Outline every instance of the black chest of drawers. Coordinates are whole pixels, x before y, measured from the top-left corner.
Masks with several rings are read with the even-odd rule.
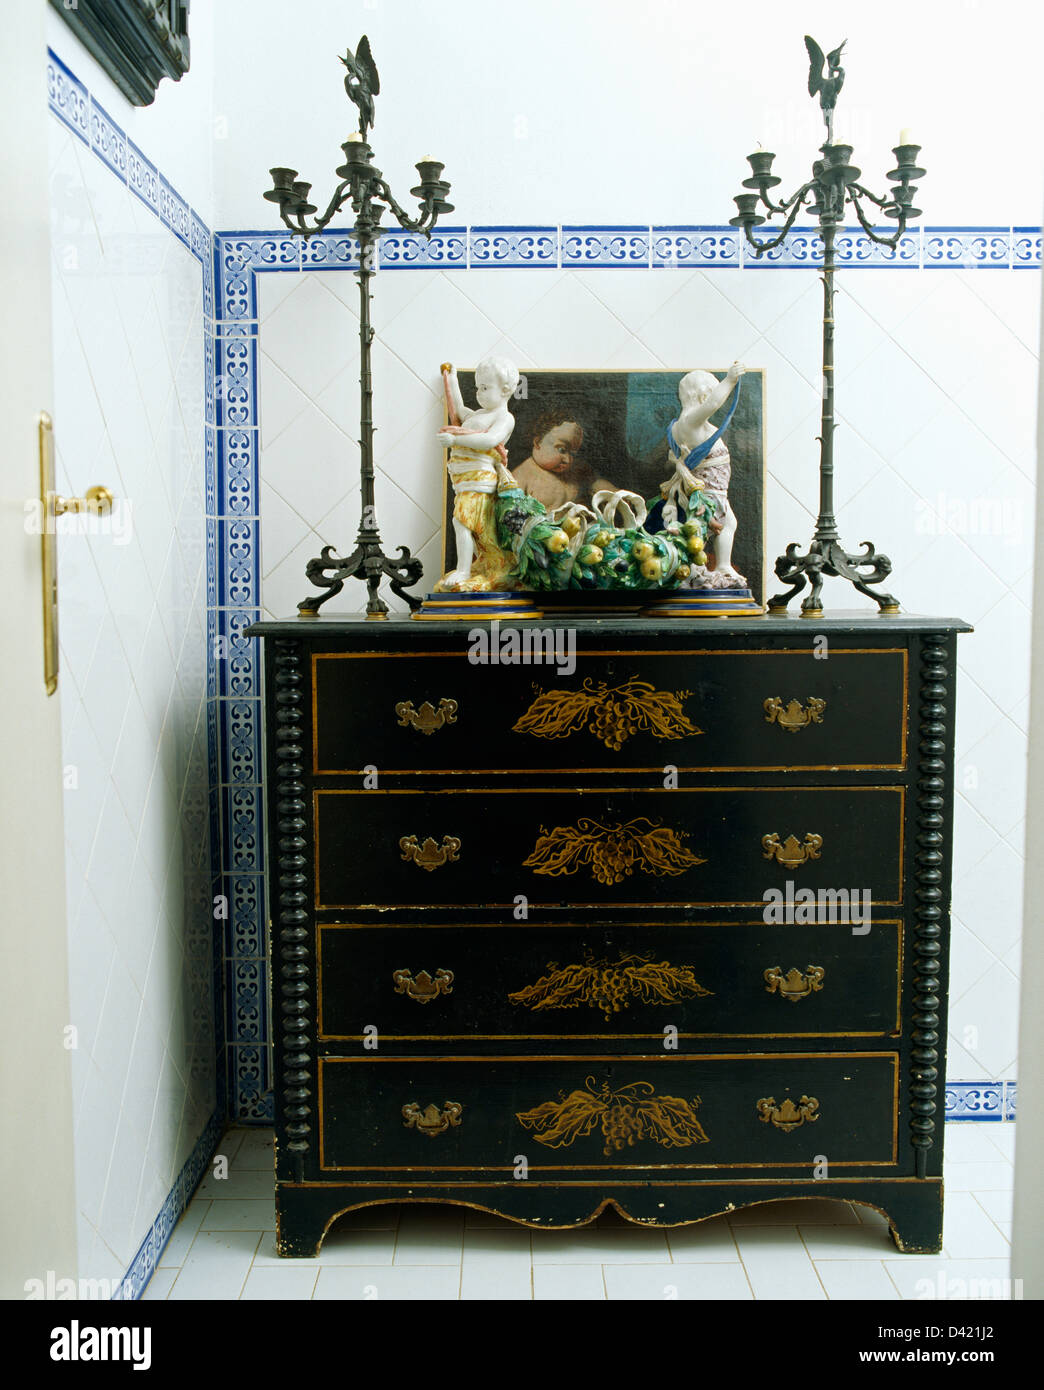
[[[937,1251],[941,1241],[944,1053],[951,855],[953,713],[957,620],[843,615],[813,623],[794,618],[680,623],[635,619],[559,620],[557,645],[478,644],[464,625],[320,621],[260,622],[249,631],[264,638],[268,889],[276,1083],[278,1248],[286,1255],[312,1255],[338,1213],[380,1201],[454,1201],[546,1228],[583,1225],[609,1202],[638,1223],[672,1225],[776,1197],[829,1196],[862,1202],[887,1213],[900,1250]]]

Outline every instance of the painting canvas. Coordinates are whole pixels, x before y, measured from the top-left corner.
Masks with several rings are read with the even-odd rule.
[[[689,369],[673,371],[527,371],[522,374],[516,396],[508,404],[516,423],[508,445],[508,467],[526,491],[550,508],[570,500],[590,506],[593,493],[605,488],[629,490],[648,501],[659,496],[659,485],[671,475],[665,429],[679,413],[678,386]],[[724,439],[732,457],[729,499],[739,521],[731,563],[748,580],[755,600],[764,602],[764,372],[749,368],[741,378],[739,400]],[[452,523],[453,493],[447,486],[443,535],[443,574],[456,566]],[[474,401],[474,370],[457,371],[465,401]],[[725,406],[712,421],[717,426],[725,418]],[[721,380],[724,369],[709,369]]]

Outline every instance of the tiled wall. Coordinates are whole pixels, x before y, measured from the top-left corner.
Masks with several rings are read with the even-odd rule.
[[[58,492],[73,498],[97,483],[109,487],[117,499],[110,518],[64,518],[59,523],[59,614],[70,983],[80,1278],[116,1280],[137,1293],[213,1146],[218,1131],[215,1013],[222,1001],[213,974],[205,619],[204,434],[204,283],[211,273],[210,231],[54,54],[48,58],[53,275],[54,412]]]
[[[949,1113],[1001,1116],[1013,1109],[1018,998],[1041,237],[1032,228],[928,228],[912,236],[897,269],[857,237],[847,242],[838,283],[838,511],[843,537],[852,549],[869,536],[894,560],[891,587],[909,611],[962,616],[977,628],[960,642]],[[503,351],[525,368],[685,368],[739,360],[767,371],[767,536],[770,561],[791,540],[809,540],[817,504],[821,291],[808,234],[798,234],[772,266],[742,261],[727,229],[547,228],[444,231],[429,245],[408,236],[387,237],[374,289],[378,515],[387,550],[405,543],[425,561],[421,593],[440,572],[443,464],[433,436],[442,416],[438,363],[474,364],[485,353]],[[309,591],[304,563],[328,543],[344,554],[358,528],[357,295],[350,238],[327,234],[304,248],[273,235],[223,234],[218,239],[218,310],[226,336],[219,346],[219,506],[233,559],[225,558],[227,593],[238,597],[221,619],[241,659],[235,773],[247,825],[259,816],[258,685],[249,642],[234,640],[234,629],[258,615],[287,616]],[[837,581],[827,583],[828,605],[872,606]],[[348,592],[325,609],[360,609],[359,593]]]

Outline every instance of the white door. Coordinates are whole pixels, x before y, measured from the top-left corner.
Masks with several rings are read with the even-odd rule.
[[[51,697],[45,692],[40,537],[27,521],[26,502],[39,496],[38,416],[51,408],[51,339],[45,5],[39,0],[6,8],[0,56],[0,129],[6,132],[3,151],[4,183],[9,195],[0,225],[0,498],[0,957],[0,1100],[4,1117],[4,1140],[0,1152],[0,1299],[25,1299],[27,1280],[77,1277],[68,989],[61,765],[60,685]]]

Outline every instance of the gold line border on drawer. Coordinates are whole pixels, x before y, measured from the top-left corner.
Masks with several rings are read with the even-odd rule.
[[[906,647],[893,648],[834,648],[832,655],[899,655],[902,660],[902,682],[900,744],[901,757],[899,763],[821,764],[796,763],[786,765],[701,765],[678,768],[681,773],[827,771],[906,771],[908,761],[909,651]],[[321,660],[387,660],[467,657],[464,650],[417,652],[313,652],[311,656],[312,676],[312,774],[318,776],[345,775],[363,776],[362,768],[320,768],[318,752],[317,664]],[[806,655],[814,658],[812,647],[789,648],[711,649],[577,649],[576,657],[615,656],[653,656],[666,657]],[[381,769],[386,776],[470,776],[472,771],[458,768],[390,769]],[[590,774],[624,770],[630,773],[662,772],[662,766],[617,768],[604,766],[552,769],[565,774]],[[491,776],[531,774],[533,767],[484,769],[482,774]]]
[[[593,924],[561,923],[520,924],[516,922],[484,923],[420,923],[386,922],[377,923],[336,922],[316,924],[316,966],[317,1038],[319,1042],[363,1042],[365,1036],[325,1033],[323,1021],[323,969],[322,948],[323,932],[334,930],[366,930],[380,932],[391,930],[514,930],[522,932],[533,929],[572,930],[590,930]],[[729,1038],[757,1039],[850,1038],[901,1038],[901,999],[903,979],[904,924],[902,918],[883,918],[872,921],[871,927],[895,926],[897,951],[895,1021],[891,1029],[759,1033],[734,1031],[679,1033],[679,1038],[689,1040]],[[459,1034],[392,1034],[381,1031],[382,1040],[394,1042],[513,1041],[527,1042],[579,1040],[659,1040],[663,1033],[517,1033],[495,1035],[475,1033]],[[633,925],[642,931],[659,927],[722,928],[763,927],[767,925],[762,919],[744,922],[721,922],[678,923],[649,921]],[[825,931],[850,925],[845,922],[820,926]]]
[[[689,788],[635,787],[518,787],[386,788],[312,788],[313,826],[318,827],[318,804],[320,796],[351,796],[375,798],[389,796],[434,798],[443,796],[550,795],[576,795],[588,793],[598,796],[621,793],[633,796],[658,795],[677,798],[691,795],[816,792],[826,793],[847,792],[890,794],[899,797],[899,808],[896,898],[870,900],[873,907],[902,907],[904,890],[906,797],[906,786],[830,785],[813,787],[797,786],[705,786]],[[454,903],[424,904],[413,902],[322,902],[319,896],[320,881],[319,836],[316,828],[313,858],[314,886],[314,910],[319,911],[357,911],[363,909],[406,909],[411,911],[489,909],[490,903]],[[764,907],[764,899],[707,901],[700,899],[689,898],[675,900],[603,902],[571,902],[570,909],[662,909],[672,907]],[[529,899],[529,908],[544,910],[561,910],[561,902],[539,902]],[[514,904],[504,903],[505,911]]]
[[[680,1062],[750,1061],[763,1060],[812,1062],[876,1059],[891,1060],[893,1072],[892,1121],[892,1155],[890,1159],[830,1161],[831,1168],[892,1166],[898,1163],[899,1085],[899,1055],[895,1052],[823,1052],[819,1053],[779,1053],[687,1054],[683,1057],[669,1058],[662,1055],[549,1054],[528,1056],[490,1055],[448,1058],[441,1056],[412,1056],[318,1059],[319,1167],[323,1172],[513,1172],[513,1164],[491,1165],[328,1165],[325,1160],[324,1068],[335,1065],[427,1064],[448,1061],[474,1063],[507,1062],[561,1062],[589,1064],[603,1062],[630,1066],[642,1063],[676,1065]],[[683,1171],[727,1168],[731,1170],[794,1168],[808,1167],[807,1163],[784,1162],[768,1163],[727,1163],[720,1160],[712,1163],[620,1164],[529,1164],[529,1171],[565,1172],[581,1170],[614,1171]]]

